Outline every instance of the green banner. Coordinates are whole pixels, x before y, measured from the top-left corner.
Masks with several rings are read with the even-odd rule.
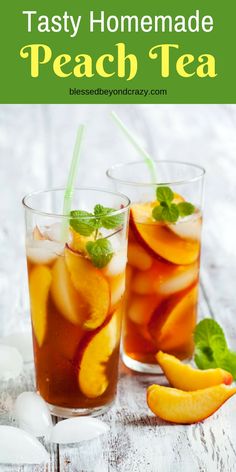
[[[232,2],[230,7],[214,0],[184,1],[168,0],[162,1],[148,0],[144,2],[121,0],[117,2],[113,0],[59,0],[23,0],[14,4],[5,1],[1,8],[2,21],[1,36],[1,103],[236,103],[235,78],[235,31],[236,3]]]

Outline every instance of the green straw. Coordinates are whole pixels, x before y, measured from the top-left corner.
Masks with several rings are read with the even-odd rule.
[[[154,161],[144,148],[138,143],[136,139],[133,135],[128,129],[115,112],[113,111],[111,114],[119,126],[137,151],[141,154],[149,169],[151,176],[152,182],[155,183],[157,182],[156,169]]]
[[[69,216],[71,209],[72,200],[74,191],[74,187],[77,175],[80,156],[81,148],[82,141],[85,127],[81,124],[78,129],[72,158],[66,187],[64,195],[63,211],[63,215],[67,215]],[[63,240],[66,240],[67,234],[68,224],[68,220],[64,218],[62,229],[62,236]]]

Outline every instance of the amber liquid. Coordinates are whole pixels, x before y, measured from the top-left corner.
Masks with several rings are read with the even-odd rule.
[[[124,281],[125,273],[112,277],[107,277],[102,270],[96,269],[90,261],[71,251],[72,263],[72,270],[69,270],[64,253],[47,264],[36,264],[28,259],[28,267],[35,363],[37,390],[49,404],[67,408],[84,409],[97,407],[108,404],[112,401],[116,392],[118,369],[120,329],[123,297],[119,285]],[[100,303],[96,302],[96,297],[100,297]]]
[[[158,223],[145,224],[136,222],[131,216],[129,235],[129,240],[125,310],[123,337],[123,351],[125,355],[134,360],[146,364],[157,364],[155,354],[160,350],[174,355],[181,359],[190,358],[193,352],[193,331],[196,324],[198,293],[200,246],[201,214],[194,216],[194,221],[183,222],[180,231],[175,232],[166,225]]]

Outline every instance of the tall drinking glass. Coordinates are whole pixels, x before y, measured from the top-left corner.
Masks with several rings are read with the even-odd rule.
[[[124,363],[135,371],[160,373],[155,356],[158,350],[172,354],[181,359],[190,358],[193,352],[193,331],[196,323],[197,313],[201,236],[203,183],[205,171],[201,167],[184,162],[166,161],[155,161],[153,171],[143,162],[135,162],[127,164],[118,164],[107,171],[107,175],[113,182],[116,190],[124,192],[131,200],[131,215],[130,219],[127,274],[127,284],[122,342],[122,355]],[[176,206],[181,214],[185,211],[188,215],[181,215],[176,219]],[[183,205],[184,201],[193,205]],[[170,209],[173,213],[169,214]]]
[[[29,286],[37,390],[48,404],[52,414],[65,417],[90,414],[95,415],[103,413],[113,401],[117,384],[120,334],[127,255],[127,246],[129,199],[120,194],[92,188],[79,188],[74,190],[71,218],[62,215],[64,189],[49,190],[30,194],[23,199],[26,222],[26,248],[28,268]]]

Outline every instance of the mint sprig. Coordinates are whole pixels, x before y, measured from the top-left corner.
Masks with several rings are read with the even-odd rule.
[[[83,236],[90,236],[95,230],[95,223],[96,223],[94,219],[93,214],[82,210],[74,210],[70,212],[71,219],[70,217],[70,226],[78,233]]]
[[[86,247],[87,250],[92,262],[94,266],[98,268],[102,268],[106,266],[110,261],[113,256],[113,251],[112,246],[109,240],[104,238],[101,238],[93,242],[94,241],[91,241],[87,242]]]
[[[198,323],[194,331],[195,353],[194,359],[198,368],[203,369],[214,368],[219,367],[226,370],[231,373],[236,381],[236,353],[230,350],[228,347],[224,333],[221,327],[214,319],[206,318]]]
[[[98,268],[103,268],[109,263],[113,255],[112,245],[108,239],[102,238],[98,239],[99,229],[103,228],[108,229],[118,229],[123,223],[124,219],[124,215],[119,213],[114,215],[114,208],[103,207],[105,206],[98,204],[95,205],[93,213],[80,210],[74,210],[70,212],[70,226],[79,234],[86,237],[93,235],[95,241],[88,241],[86,245],[86,249],[94,266]]]
[[[112,208],[108,208],[98,204],[94,206],[94,211],[93,213],[80,210],[74,210],[70,212],[70,224],[73,229],[80,234],[84,236],[89,236],[96,232],[101,228],[110,229],[115,229],[122,225],[124,216],[123,214],[111,215],[116,211]]]
[[[156,193],[157,201],[159,201],[159,205],[155,206],[152,211],[153,218],[157,221],[165,221],[171,223],[175,223],[180,217],[184,217],[190,215],[195,212],[195,206],[188,202],[173,203],[174,197],[174,193],[169,187],[165,186],[161,186],[157,188]]]

